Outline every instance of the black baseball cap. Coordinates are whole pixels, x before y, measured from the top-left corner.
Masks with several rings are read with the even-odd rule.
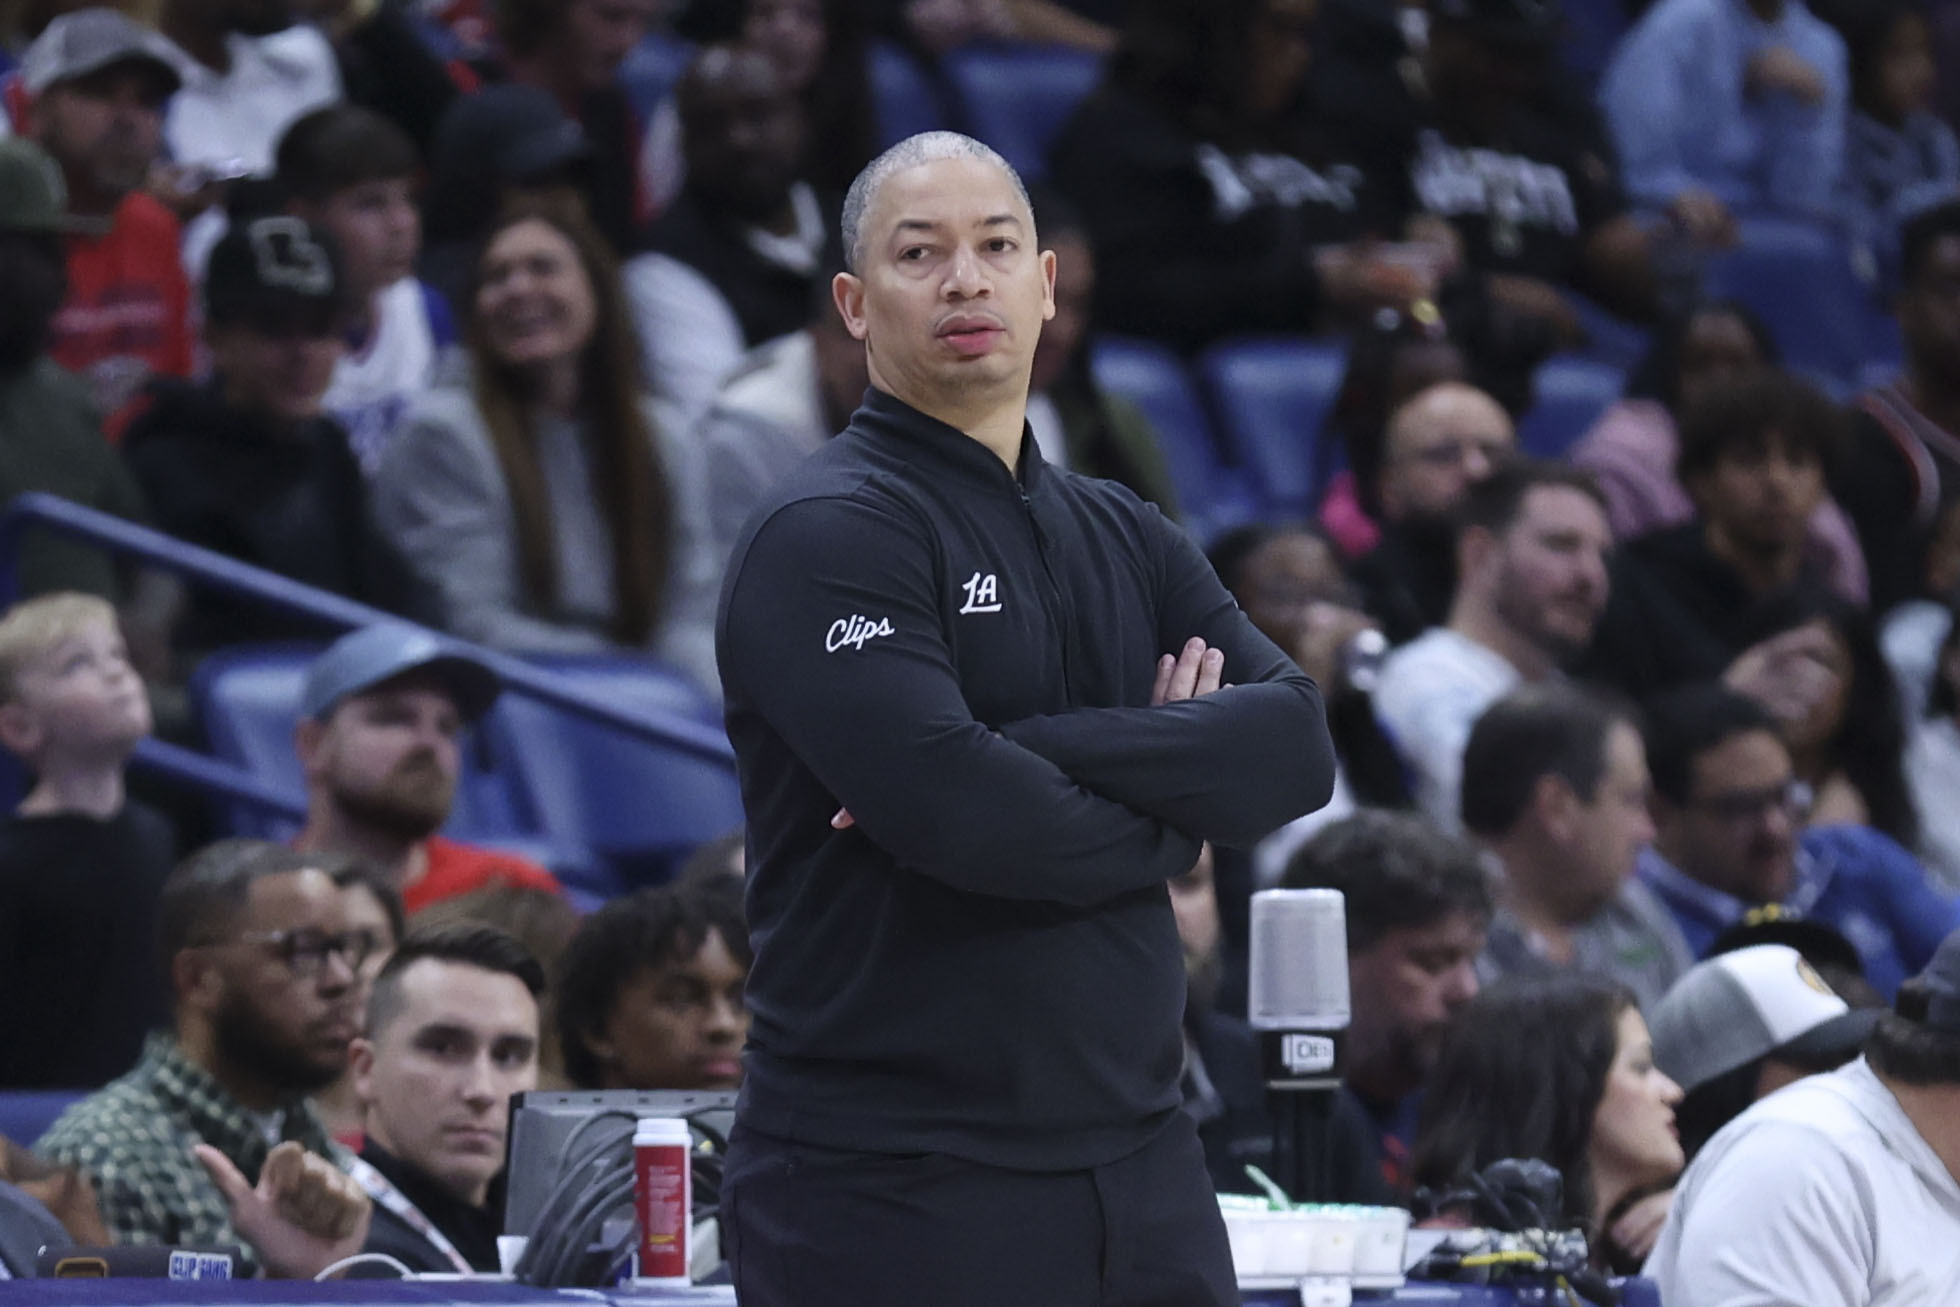
[[[439,123],[433,150],[439,172],[445,163],[468,159],[487,166],[500,180],[520,184],[534,184],[559,177],[591,162],[592,150],[578,122],[568,116],[553,97],[541,88],[519,83],[492,85],[468,96],[460,97]]]
[[[1429,9],[1433,20],[1456,24],[1487,40],[1504,45],[1539,48],[1554,44],[1563,31],[1563,9],[1561,0],[1430,0]]]
[[[1752,909],[1742,918],[1719,934],[1708,949],[1708,957],[1759,945],[1780,944],[1793,948],[1814,967],[1822,967],[1860,976],[1864,974],[1863,960],[1849,939],[1829,924],[1803,915],[1799,910],[1772,904]]]
[[[297,217],[276,215],[253,218],[234,226],[215,246],[209,260],[204,296],[207,322],[216,327],[243,326],[273,334],[332,335],[341,329],[349,306],[338,255],[330,237]]]

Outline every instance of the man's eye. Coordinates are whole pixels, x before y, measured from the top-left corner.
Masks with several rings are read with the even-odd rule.
[[[926,252],[924,247],[907,247],[899,254],[900,261],[918,261],[924,258]]]

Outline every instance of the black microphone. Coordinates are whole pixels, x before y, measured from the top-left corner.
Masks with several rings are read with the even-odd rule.
[[[1351,1015],[1343,895],[1334,889],[1273,890],[1254,893],[1251,903],[1249,966],[1249,1022],[1260,1034],[1269,1107],[1274,1121],[1273,1176],[1297,1202],[1329,1201],[1327,1126],[1336,1089],[1341,1083],[1341,1050]]]

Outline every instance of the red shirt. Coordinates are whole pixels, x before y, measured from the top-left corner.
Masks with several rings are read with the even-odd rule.
[[[427,858],[425,873],[403,889],[404,907],[411,914],[434,902],[492,886],[505,886],[561,893],[559,882],[543,867],[514,855],[432,836],[425,844]]]
[[[152,374],[189,377],[194,363],[189,284],[180,256],[180,223],[162,204],[141,190],[128,195],[115,212],[112,229],[105,235],[71,235],[65,238],[69,294],[55,320],[51,352],[56,362],[85,377],[108,422],[105,429],[112,441],[119,438],[132,399]]]

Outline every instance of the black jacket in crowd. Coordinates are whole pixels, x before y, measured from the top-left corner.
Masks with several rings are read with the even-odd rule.
[[[1190,868],[1204,839],[1244,846],[1329,797],[1333,760],[1317,688],[1237,609],[1194,543],[1124,488],[1049,468],[1024,433],[1018,478],[980,442],[874,390],[847,428],[769,493],[737,542],[724,590],[717,635],[729,726],[749,818],[752,1030],[739,1119],[758,1133],[821,1147],[886,1152],[942,1152],[994,1165],[1051,1171],[1100,1165],[1138,1148],[1179,1109],[1186,979],[1165,880]],[[1229,691],[1151,708],[1157,659],[1195,635],[1224,652]],[[856,824],[833,829],[840,806]]]
[[[129,425],[123,448],[160,530],[180,539],[330,592],[410,615],[420,606],[407,567],[371,526],[367,485],[343,429],[331,418],[319,416],[283,433],[225,402],[220,381],[197,384],[165,379],[151,388],[152,403]],[[317,628],[211,591],[195,589],[178,643],[194,651],[227,644],[318,636]]]

